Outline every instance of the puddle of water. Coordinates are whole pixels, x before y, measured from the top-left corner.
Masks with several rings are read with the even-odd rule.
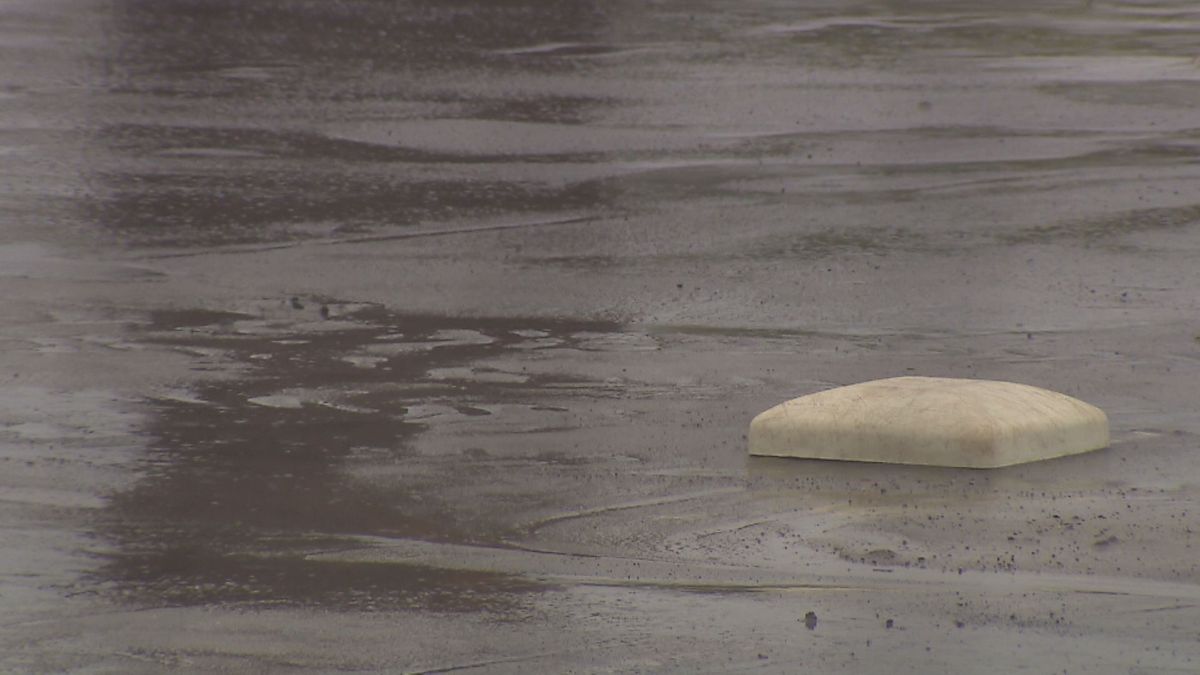
[[[506,531],[500,520],[464,521],[465,514],[440,498],[436,486],[455,465],[425,461],[412,450],[412,439],[439,416],[490,416],[495,402],[539,400],[537,378],[462,365],[497,354],[527,339],[516,333],[533,331],[573,345],[581,334],[600,336],[613,327],[606,324],[519,319],[477,320],[391,315],[376,307],[349,311],[335,304],[295,300],[260,305],[274,314],[275,329],[264,335],[236,330],[245,320],[240,313],[179,311],[154,314],[142,329],[142,341],[175,349],[218,349],[238,378],[193,385],[184,394],[168,391],[151,402],[153,417],[144,430],[150,444],[139,483],[113,496],[101,531],[115,549],[97,575],[124,597],[170,604],[251,603],[317,604],[348,609],[422,607],[435,610],[489,610],[511,605],[502,598],[543,586],[497,574],[338,563],[334,568],[296,556],[337,545],[341,539],[370,534],[438,541],[494,541]],[[402,335],[411,344],[437,347],[395,351],[362,369],[352,355],[383,337],[395,341]],[[332,330],[310,330],[305,318],[309,306],[333,307],[340,317]],[[413,469],[391,481],[362,482],[354,476],[373,473],[372,467],[406,467]],[[456,391],[467,381],[488,404],[468,404]]]

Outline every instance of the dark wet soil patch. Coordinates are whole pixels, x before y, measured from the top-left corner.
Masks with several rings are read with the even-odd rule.
[[[412,609],[443,612],[484,611],[507,613],[521,610],[523,594],[547,590],[548,586],[504,574],[446,569],[398,563],[368,563],[306,559],[301,556],[268,556],[223,553],[201,545],[176,547],[124,556],[119,566],[110,567],[110,582],[123,600],[159,606],[191,606],[213,604],[248,604],[252,606],[317,607],[347,611],[390,611]]]
[[[505,181],[413,180],[387,167],[333,168],[323,175],[311,170],[294,175],[283,172],[248,171],[243,166],[198,167],[169,171],[110,173],[94,177],[105,195],[89,204],[89,216],[130,246],[202,246],[291,241],[376,231],[381,223],[398,226],[469,217],[485,218],[517,213],[553,212],[602,206],[609,199],[604,187],[591,182],[552,187]]]
[[[1176,230],[1194,226],[1200,222],[1200,206],[1189,205],[1182,207],[1140,209],[1088,219],[1078,219],[1042,226],[1031,227],[1001,238],[1004,242],[1016,244],[1037,243],[1065,240],[1079,240],[1092,244],[1122,236],[1158,230]]]

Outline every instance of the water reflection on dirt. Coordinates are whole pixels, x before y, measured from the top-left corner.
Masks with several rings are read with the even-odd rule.
[[[146,601],[171,603],[252,602],[379,608],[424,605],[440,610],[490,607],[499,595],[543,587],[503,575],[402,566],[390,572],[381,564],[310,561],[305,555],[346,546],[350,535],[366,535],[497,546],[510,532],[503,501],[477,511],[442,501],[465,470],[487,458],[468,453],[431,462],[415,457],[409,441],[425,427],[423,421],[443,401],[439,415],[490,415],[469,401],[522,405],[535,413],[546,386],[562,378],[471,370],[468,364],[516,348],[577,348],[584,334],[610,330],[612,324],[518,319],[474,320],[391,314],[382,309],[294,298],[267,304],[263,316],[213,312],[163,311],[152,316],[141,339],[173,349],[208,354],[214,369],[234,375],[152,400],[153,424],[145,430],[151,445],[138,483],[132,490],[113,496],[104,532],[119,548],[100,575],[117,583],[121,593]],[[370,473],[374,467],[399,467],[398,480],[368,484],[354,479],[354,472]],[[473,381],[466,398],[462,378]]]
[[[465,93],[451,82],[440,83],[436,73],[485,68],[498,75],[531,67],[530,57],[502,50],[535,42],[570,43],[593,40],[604,28],[605,11],[586,3],[511,3],[455,6],[427,3],[350,2],[298,10],[292,3],[172,2],[115,2],[104,17],[105,39],[104,85],[110,97],[150,97],[171,109],[179,105],[186,122],[163,125],[162,110],[141,110],[116,122],[104,109],[95,109],[94,153],[122,157],[118,163],[98,162],[88,180],[97,197],[85,204],[86,215],[127,245],[186,246],[310,239],[455,218],[485,218],[507,213],[599,207],[607,199],[602,185],[573,183],[550,185],[505,168],[505,163],[551,161],[535,152],[463,158],[460,154],[345,140],[321,132],[326,125],[401,120],[414,117],[511,120],[552,126],[580,122],[605,101],[600,98],[542,90],[497,92],[493,97]],[[535,57],[540,69],[574,71],[580,66],[545,55]],[[463,162],[479,167],[491,162],[498,168],[464,176]],[[557,162],[586,161],[590,157],[576,154],[551,158]]]

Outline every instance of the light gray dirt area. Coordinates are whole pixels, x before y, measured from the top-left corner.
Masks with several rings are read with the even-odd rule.
[[[1179,674],[1200,672],[1200,5],[1190,0],[816,0],[809,2],[677,0],[0,0],[0,673],[458,673]],[[750,455],[750,420],[778,403],[847,385],[903,376],[1005,381],[1065,394],[1105,411],[1111,441],[1102,449],[994,469]],[[915,435],[973,411],[935,406],[893,416]]]

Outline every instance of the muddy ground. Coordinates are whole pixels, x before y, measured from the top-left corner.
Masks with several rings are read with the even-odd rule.
[[[10,0],[0,5],[0,669],[9,672],[564,672],[1185,673],[1200,670],[1200,13],[1191,2],[974,2],[662,3],[105,0]],[[1005,379],[1066,392],[1107,410],[1113,446],[1087,455],[992,471],[747,458],[744,433],[752,415],[788,397],[903,373]]]

